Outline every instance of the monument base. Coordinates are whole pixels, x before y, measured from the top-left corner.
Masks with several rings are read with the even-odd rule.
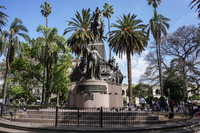
[[[99,80],[84,80],[86,81],[77,82],[79,83],[73,82],[71,84],[69,94],[69,107],[78,107],[82,108],[95,107],[105,107],[110,108],[114,107],[115,108],[119,107],[123,107],[123,101],[122,90],[122,86],[112,85],[107,83],[107,82]]]

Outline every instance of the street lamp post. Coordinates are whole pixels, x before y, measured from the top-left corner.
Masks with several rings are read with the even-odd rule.
[[[168,93],[168,98],[170,101],[170,88],[167,89]]]

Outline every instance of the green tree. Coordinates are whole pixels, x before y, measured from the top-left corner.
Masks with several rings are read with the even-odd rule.
[[[43,104],[44,99],[45,85],[45,72],[46,74],[45,66],[47,65],[46,62],[46,57],[47,59],[45,52],[45,48],[48,48],[48,45],[46,41],[45,44],[47,46],[43,46],[42,48],[42,52],[39,53],[42,54],[38,57],[40,57],[39,59],[40,61],[43,65],[43,70],[44,68],[43,73],[43,86],[42,95],[42,99],[41,104]],[[52,14],[52,8],[50,3],[46,2],[44,2],[44,5],[39,6],[43,9],[41,11],[42,15],[46,18],[46,28],[48,28],[48,21],[47,19],[50,14]]]
[[[33,89],[38,87],[38,84],[40,84],[42,78],[41,77],[42,69],[42,65],[41,65],[33,58],[31,58],[32,54],[32,48],[25,43],[23,43],[24,47],[23,55],[21,54],[18,55],[18,56],[12,64],[10,72],[11,70],[12,77],[10,78],[12,81],[11,94],[13,98],[19,98],[17,99],[24,98],[26,102],[29,100],[32,94],[30,93]]]
[[[170,90],[170,98],[174,100],[176,102],[181,100],[185,100],[183,99],[185,98],[187,94],[185,93],[187,93],[186,89],[187,91],[187,86],[186,82],[182,77],[177,74],[175,68],[174,70],[172,65],[167,71],[166,70],[167,75],[164,79],[164,83],[163,86],[164,90],[164,94],[167,96],[169,96],[168,91],[168,87]]]
[[[52,14],[52,8],[50,3],[46,2],[44,2],[44,5],[39,6],[43,9],[41,11],[42,15],[46,18],[46,29],[48,26],[48,19],[47,19],[50,14]]]
[[[6,25],[7,20],[8,22],[7,17],[9,16],[4,13],[0,11],[0,33],[2,31],[1,28],[1,27]],[[0,8],[5,9],[7,9],[3,6],[0,6]]]
[[[161,14],[157,14],[157,12],[158,11],[154,10],[154,17],[150,19],[149,23],[146,28],[147,28],[148,37],[149,35],[150,31],[153,36],[156,43],[156,49],[158,65],[159,70],[160,86],[161,92],[161,96],[163,96],[163,87],[162,70],[162,65],[161,67],[162,60],[162,56],[160,50],[161,40],[161,36],[163,33],[165,37],[167,34],[166,28],[169,29],[169,25],[168,21],[170,21],[170,19],[165,17]]]
[[[44,36],[42,37],[38,37],[35,42],[35,45],[40,44],[44,44],[44,42],[46,42],[45,47],[45,58],[46,62],[47,78],[47,83],[46,87],[47,87],[45,99],[45,104],[47,107],[49,98],[50,90],[50,84],[52,76],[51,77],[52,66],[55,62],[56,65],[58,57],[58,52],[60,52],[60,50],[65,51],[65,45],[64,47],[65,42],[65,38],[57,34],[57,29],[55,28],[46,28],[40,25],[39,25],[37,29],[37,32],[43,33]],[[40,49],[37,51],[41,51]]]
[[[192,7],[190,8],[193,9],[196,5],[197,7],[195,11],[196,13],[198,10],[198,18],[200,18],[200,0],[192,0],[192,2],[188,5]]]
[[[147,84],[140,83],[136,85],[137,86],[132,87],[132,96],[135,97],[142,98],[143,97],[144,98],[148,96],[153,96],[153,94],[151,86]],[[127,95],[129,95],[129,92],[127,92]]]
[[[125,15],[121,16],[120,15],[121,19],[119,17],[117,21],[115,21],[119,24],[112,24],[112,28],[113,27],[117,29],[110,32],[111,35],[109,39],[109,45],[117,55],[118,53],[120,58],[124,53],[126,53],[127,59],[128,80],[129,97],[129,101],[131,101],[132,97],[132,81],[131,62],[131,55],[133,56],[134,53],[140,54],[147,46],[148,38],[146,34],[143,29],[144,27],[145,29],[146,25],[142,24],[142,20],[138,19],[136,19],[136,14],[130,15],[130,12],[127,16]]]
[[[15,20],[11,23],[9,31],[11,32],[5,31],[3,31],[1,35],[2,35],[2,38],[4,38],[8,39],[7,42],[0,44],[3,45],[7,45],[5,46],[1,46],[4,47],[1,51],[4,53],[6,53],[6,46],[9,46],[7,47],[6,64],[6,71],[5,76],[4,89],[4,93],[3,104],[5,104],[6,92],[7,81],[8,73],[10,69],[10,65],[14,60],[14,58],[16,54],[16,52],[20,53],[21,49],[22,49],[21,44],[18,37],[19,36],[23,37],[27,42],[30,42],[30,37],[25,33],[22,32],[28,32],[27,28],[23,25],[21,20],[17,18],[15,18]]]
[[[63,35],[67,34],[68,32],[75,31],[67,40],[67,46],[69,46],[71,48],[72,52],[79,56],[82,52],[83,53],[83,57],[86,58],[86,47],[90,42],[94,40],[94,36],[92,31],[90,29],[90,25],[92,21],[90,11],[92,10],[88,9],[82,9],[82,14],[80,14],[77,10],[75,16],[77,17],[75,18],[70,18],[74,21],[66,21],[70,24],[67,25],[71,27],[65,29]]]
[[[72,62],[70,61],[74,58],[73,57],[70,53],[68,48],[65,53],[64,52],[58,60],[58,63],[54,65],[53,66],[52,74],[53,76],[51,84],[52,84],[52,90],[51,92],[57,95],[57,105],[59,105],[59,98],[61,95],[61,100],[67,101],[68,94],[69,90],[69,86],[71,82],[70,83],[69,74],[69,68],[73,67],[72,66]]]
[[[104,9],[103,10],[103,14],[108,20],[108,24],[109,34],[109,38],[110,36],[110,22],[111,14],[115,14],[114,13],[113,5],[109,5],[108,3],[105,3],[103,7]],[[111,48],[109,48],[109,58],[111,58]]]
[[[19,105],[16,100],[14,100],[10,103],[9,104],[10,110],[11,108],[14,112],[14,116],[15,118],[13,119],[16,119],[16,114],[17,110],[23,106],[24,106],[24,103],[22,101]]]
[[[144,97],[142,98],[144,98],[148,96],[153,96],[152,89],[150,86],[151,85],[140,83],[138,84],[137,85],[133,87],[133,96],[140,98]]]
[[[191,26],[182,26],[179,28],[174,32],[166,37],[163,38],[162,45],[163,54],[165,54],[169,57],[174,57],[171,62],[171,63],[178,74],[186,81],[187,85],[191,87],[191,85],[197,84],[198,85],[200,73],[200,72],[199,68],[200,64],[199,58],[194,55],[198,54],[198,51],[200,47],[198,38],[199,36],[199,28],[193,25],[189,25]]]

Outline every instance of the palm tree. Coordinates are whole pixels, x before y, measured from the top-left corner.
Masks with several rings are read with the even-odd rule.
[[[109,34],[109,38],[110,36],[110,22],[111,14],[115,14],[114,13],[113,5],[108,6],[110,5],[108,3],[104,3],[106,4],[102,7],[105,8],[103,10],[103,14],[107,19],[108,17],[108,24]],[[111,48],[109,48],[109,58],[111,58]]]
[[[0,12],[0,32],[1,30],[2,32],[1,27],[6,25],[6,22],[4,21],[9,21],[7,19],[8,15],[7,15],[2,12]],[[3,6],[0,6],[0,8],[7,9]]]
[[[16,52],[20,52],[21,47],[22,48],[20,44],[18,36],[20,36],[24,38],[27,42],[30,42],[30,38],[26,33],[22,33],[24,32],[28,32],[27,28],[23,25],[22,26],[22,21],[20,19],[16,18],[15,19],[12,23],[11,23],[9,31],[11,32],[3,31],[1,35],[2,37],[7,39],[8,37],[7,43],[0,44],[2,45],[6,45],[8,44],[7,50],[6,61],[6,71],[5,75],[4,90],[3,104],[5,104],[6,92],[7,83],[8,71],[10,70],[10,66],[14,59]],[[4,53],[6,53],[6,49],[5,48],[3,49]],[[23,32],[21,32],[22,30]]]
[[[132,81],[131,62],[131,55],[133,56],[134,53],[140,54],[144,49],[147,46],[148,38],[146,35],[146,34],[142,29],[146,27],[146,25],[140,24],[143,21],[139,19],[136,19],[136,14],[130,15],[130,12],[127,16],[125,15],[119,19],[119,17],[117,21],[115,21],[119,24],[112,24],[112,26],[110,26],[118,29],[110,32],[109,45],[113,51],[121,57],[121,55],[126,53],[127,59],[128,78],[128,82],[129,96],[129,101],[131,101],[132,97]]]
[[[46,2],[44,2],[44,5],[39,6],[43,9],[41,11],[42,15],[46,18],[46,29],[48,26],[48,20],[47,19],[50,14],[52,14],[52,8],[50,3]]]
[[[48,26],[48,20],[47,19],[50,14],[52,14],[52,8],[50,3],[46,2],[44,2],[44,5],[39,6],[43,9],[41,11],[42,15],[46,18],[46,29]],[[43,104],[44,95],[45,89],[45,84],[44,86],[45,81],[45,77],[46,69],[45,71],[46,61],[46,56],[48,56],[44,54],[42,61],[43,60],[42,62],[41,62],[44,68],[43,73],[43,83],[42,96],[42,100],[41,104]],[[45,53],[45,49],[46,47],[48,50],[48,46],[47,42],[44,43],[46,43],[44,48],[42,49],[44,50],[43,53]]]
[[[198,18],[200,19],[200,10],[199,10],[200,9],[200,0],[192,0],[192,2],[189,4],[190,7],[192,5],[191,9],[193,9],[197,5],[197,8],[195,12],[197,12],[198,11]],[[193,4],[193,5],[192,4]]]
[[[154,7],[155,11],[158,6],[158,3],[160,6],[161,0],[146,0],[148,1],[148,5],[152,5]]]
[[[162,69],[161,65],[162,61],[162,57],[160,52],[161,38],[161,34],[163,33],[165,37],[167,34],[166,28],[169,29],[170,24],[166,22],[170,21],[170,19],[165,17],[161,14],[157,14],[156,10],[154,10],[154,17],[150,19],[149,23],[146,28],[147,28],[148,37],[149,35],[150,31],[153,36],[156,43],[156,48],[157,58],[159,70],[160,86],[161,92],[161,96],[163,96],[163,86],[162,73]]]
[[[92,21],[91,15],[90,12],[92,10],[88,9],[82,9],[82,15],[77,11],[75,15],[76,17],[77,18],[72,18],[73,21],[66,21],[70,23],[67,25],[71,27],[65,29],[63,35],[67,34],[68,32],[75,31],[67,40],[67,44],[72,50],[72,52],[79,56],[82,52],[85,59],[86,55],[86,47],[88,44],[94,40],[94,36],[92,31],[90,29],[90,25]]]
[[[46,51],[45,52],[45,56],[46,56],[44,61],[46,65],[47,75],[47,82],[46,86],[47,90],[46,91],[45,104],[47,107],[48,103],[50,90],[50,83],[52,76],[51,77],[52,64],[57,62],[58,56],[58,50],[60,49],[64,51],[65,51],[64,42],[65,42],[63,37],[61,37],[56,33],[58,32],[56,28],[48,28],[46,32],[46,28],[40,25],[37,30],[39,32],[45,33],[44,36],[45,37],[38,37],[35,42],[35,45],[39,45],[41,46],[38,50],[39,53]],[[47,45],[43,46],[44,42],[49,45]],[[41,54],[37,54],[39,55]]]

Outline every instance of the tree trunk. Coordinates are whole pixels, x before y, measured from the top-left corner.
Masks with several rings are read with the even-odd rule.
[[[108,22],[109,34],[109,39],[110,37],[110,20],[108,16]],[[109,60],[111,57],[111,47],[109,45]]]
[[[41,104],[42,106],[44,102],[45,92],[45,64],[42,66],[44,66],[43,75],[43,84],[42,88],[43,86],[42,91],[42,95]]]
[[[49,100],[49,93],[50,89],[49,84],[49,60],[50,60],[48,56],[47,63],[47,82],[46,86],[47,84],[46,91],[45,104],[47,106],[48,106]]]
[[[127,48],[126,52],[127,56],[127,62],[128,76],[128,83],[129,97],[129,102],[132,102],[132,78],[131,65],[131,60],[130,53]]]
[[[160,46],[161,44],[159,40],[159,46],[158,44],[159,51],[158,49],[159,55],[159,73],[160,77],[159,75],[160,79],[160,84],[161,96],[163,96],[163,82],[162,69],[162,59],[160,51]]]
[[[3,104],[5,104],[6,98],[6,94],[7,82],[9,67],[9,60],[10,50],[11,44],[9,44],[8,50],[6,58],[6,71],[5,75],[4,88],[4,93],[3,100]]]
[[[46,16],[46,28],[48,28],[48,21]]]

